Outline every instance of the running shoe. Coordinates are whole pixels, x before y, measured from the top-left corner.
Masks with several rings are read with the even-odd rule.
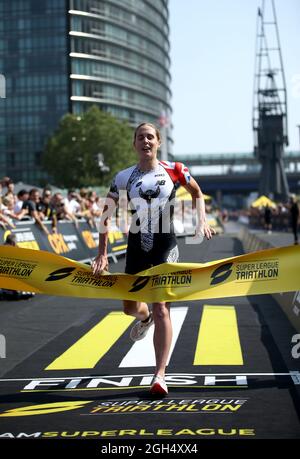
[[[164,396],[168,394],[168,389],[166,384],[164,378],[158,375],[157,374],[154,378],[152,385],[150,389],[150,393],[153,395],[159,395]]]
[[[147,322],[139,321],[133,326],[131,330],[130,335],[131,340],[136,341],[143,339],[146,335],[149,329],[154,322],[153,316],[151,312]]]

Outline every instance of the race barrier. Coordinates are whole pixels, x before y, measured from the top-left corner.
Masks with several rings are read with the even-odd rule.
[[[268,241],[260,239],[258,235],[254,233],[248,231],[247,227],[242,227],[239,233],[238,237],[241,241],[245,252],[252,252],[269,248],[273,247],[272,246]]]
[[[290,230],[291,223],[290,220],[290,214],[288,210],[287,212],[281,213],[280,214],[274,213],[272,215],[272,229],[281,231],[282,230]],[[251,212],[250,211],[249,220],[249,224],[251,228],[259,229],[263,229],[265,227],[265,223],[264,212],[262,212],[258,214],[251,214]]]
[[[91,228],[89,224],[84,220],[79,220],[76,225],[70,221],[58,221],[57,233],[52,233],[51,222],[44,222],[49,232],[49,236],[32,220],[27,221],[21,221],[16,224],[15,228],[7,229],[0,228],[0,239],[2,244],[4,243],[8,234],[15,234],[18,247],[22,248],[48,251],[60,255],[67,256],[77,261],[87,262],[96,256],[98,247],[99,235],[97,228]],[[112,226],[109,233],[108,246],[108,256],[116,262],[118,257],[125,253],[127,246],[127,237],[116,227]]]
[[[287,292],[283,291],[276,293],[275,291],[272,295],[296,330],[296,331],[300,333],[300,287],[298,287],[296,292]],[[260,239],[259,235],[249,232],[247,228],[243,227],[239,234],[239,239],[241,240],[245,252],[253,252],[273,248],[272,244],[270,242]],[[291,246],[293,251],[297,251],[299,247],[295,246]],[[300,271],[298,267],[298,275],[300,280]]]
[[[92,298],[123,299],[148,302],[193,300],[288,292],[297,292],[300,288],[300,247],[293,246],[270,249],[215,261],[203,264],[195,263],[166,263],[159,265],[135,275],[106,273],[102,275],[94,275],[89,266],[49,252],[18,248],[7,246],[0,246],[0,287],[4,288],[29,291],[46,294]]]

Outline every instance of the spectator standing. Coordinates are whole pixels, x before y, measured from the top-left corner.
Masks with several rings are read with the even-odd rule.
[[[272,211],[268,204],[265,206],[264,213],[264,218],[265,228],[269,234],[272,233]]]
[[[292,230],[294,237],[294,244],[297,245],[298,243],[298,232],[299,212],[299,206],[297,201],[295,197],[291,197],[290,200],[290,217]]]

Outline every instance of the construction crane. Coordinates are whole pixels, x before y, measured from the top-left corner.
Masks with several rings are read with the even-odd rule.
[[[258,10],[257,22],[255,72],[254,82],[253,111],[254,152],[261,165],[259,191],[260,195],[265,195],[278,200],[287,200],[289,193],[289,188],[283,162],[284,147],[288,145],[287,112],[287,98],[285,77],[281,50],[277,20],[274,0],[262,0],[262,6]]]

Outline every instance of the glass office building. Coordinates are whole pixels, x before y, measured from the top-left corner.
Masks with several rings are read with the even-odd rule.
[[[168,8],[168,0],[0,0],[0,74],[4,75],[6,84],[6,98],[0,98],[0,174],[31,183],[44,183],[48,175],[41,169],[41,157],[46,140],[56,127],[60,118],[67,112],[80,114],[94,104],[133,125],[146,121],[163,124],[167,120],[169,126],[164,128],[170,153],[172,144],[171,132],[170,75]]]

